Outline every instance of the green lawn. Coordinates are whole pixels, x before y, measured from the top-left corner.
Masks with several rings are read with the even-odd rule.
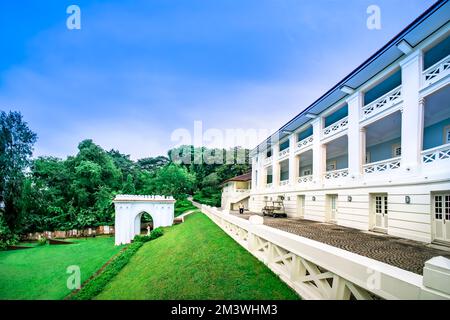
[[[66,273],[68,266],[76,265],[80,267],[81,275],[81,281],[83,282],[87,279],[106,263],[110,258],[120,251],[121,247],[114,246],[114,237],[98,237],[94,238],[73,240],[77,244],[65,245],[47,245],[25,250],[7,251],[0,252],[0,299],[62,299],[71,292],[66,286],[67,278],[71,275]]]
[[[204,215],[200,213],[195,213],[188,216],[183,224],[177,225],[167,229],[163,237],[147,243],[134,255],[130,261],[96,299],[247,299],[299,299],[297,295],[263,264],[255,258],[227,235]]]

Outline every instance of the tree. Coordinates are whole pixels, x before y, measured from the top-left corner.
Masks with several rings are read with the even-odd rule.
[[[0,111],[0,202],[4,202],[4,219],[6,224],[12,232],[17,231],[20,221],[20,202],[25,176],[24,171],[29,165],[33,150],[33,146],[37,139],[37,135],[28,128],[28,124],[23,121],[22,115],[18,112],[8,112]]]
[[[133,175],[131,176],[136,177],[138,168],[135,162],[130,159],[130,155],[127,155],[123,154],[116,150],[112,149],[113,150],[108,151],[108,155],[112,158],[113,162],[117,169],[119,169],[122,173],[122,177],[124,178],[128,178],[128,175]]]
[[[221,182],[221,180],[219,176],[215,171],[204,178],[202,182],[202,186],[209,187],[218,187]]]
[[[141,170],[145,170],[150,172],[154,172],[159,169],[169,164],[169,159],[166,157],[162,156],[158,156],[156,157],[152,157],[140,159],[137,162],[137,164]]]
[[[149,184],[143,189],[144,193],[150,194],[171,195],[177,198],[183,198],[188,194],[192,193],[195,182],[195,176],[187,171],[188,170],[176,164],[170,164],[160,169],[157,173],[155,178],[151,179]]]
[[[130,173],[127,177],[127,179],[122,189],[122,193],[127,194],[135,194],[136,192],[136,190],[132,175]]]

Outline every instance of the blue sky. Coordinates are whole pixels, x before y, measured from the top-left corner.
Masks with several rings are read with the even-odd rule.
[[[202,120],[204,129],[252,128],[273,131],[297,114],[350,72],[435,2],[431,0],[222,0],[72,1],[55,0],[51,1],[3,1],[0,5],[0,110],[19,110],[39,137],[34,155],[50,155],[62,157],[75,153],[77,145],[82,139],[90,138],[107,149],[114,148],[135,158],[163,154],[176,143],[171,141],[171,133],[180,127],[193,131],[194,121]],[[81,30],[67,30],[66,25],[66,8],[73,3],[81,8]],[[373,3],[381,8],[382,30],[368,30],[366,8]]]

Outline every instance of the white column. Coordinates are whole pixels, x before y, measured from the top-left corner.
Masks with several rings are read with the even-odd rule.
[[[321,143],[322,131],[324,127],[324,119],[321,117],[317,118],[312,121],[313,133],[313,178],[314,182],[319,183],[323,180],[322,179],[326,166],[326,146]]]
[[[421,50],[416,50],[400,62],[402,74],[402,89],[403,103],[402,118],[401,143],[402,155],[401,166],[403,170],[409,171],[413,172],[417,170],[420,163],[420,154],[422,147],[423,125],[423,109],[419,102],[420,98],[419,93],[423,68],[423,54]]]
[[[272,143],[272,154],[273,152],[272,159],[272,169],[273,185],[274,187],[278,187],[280,182],[280,168],[278,160],[279,158],[279,141],[277,141]]]
[[[357,179],[361,176],[362,172],[362,166],[365,161],[365,130],[360,130],[360,124],[359,126],[361,112],[363,105],[363,94],[360,92],[356,92],[351,96],[347,99],[348,109],[348,118],[349,124],[348,131],[348,164],[349,176]]]
[[[252,157],[252,169],[251,186],[251,190],[254,191],[260,186],[257,185],[257,181],[259,185],[259,178],[257,178],[257,175],[259,171],[257,157],[258,159],[258,152],[256,155]]]
[[[297,181],[296,182],[298,175],[298,170],[297,159],[295,156],[295,152],[297,139],[296,138],[297,134],[292,134],[289,138],[289,181],[290,185],[295,185]]]
[[[258,176],[259,174],[258,181],[258,190],[262,190],[265,189],[266,185],[266,171],[264,165],[264,159],[263,154],[259,154],[258,160],[259,158],[258,167]]]

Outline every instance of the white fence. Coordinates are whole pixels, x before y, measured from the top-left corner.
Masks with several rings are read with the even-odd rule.
[[[325,244],[243,219],[220,211],[216,208],[202,205],[202,211],[229,235],[252,254],[265,264],[304,299],[372,299],[376,298],[389,299],[450,299],[450,260],[440,257],[432,259],[426,263],[423,276],[365,257]]]

